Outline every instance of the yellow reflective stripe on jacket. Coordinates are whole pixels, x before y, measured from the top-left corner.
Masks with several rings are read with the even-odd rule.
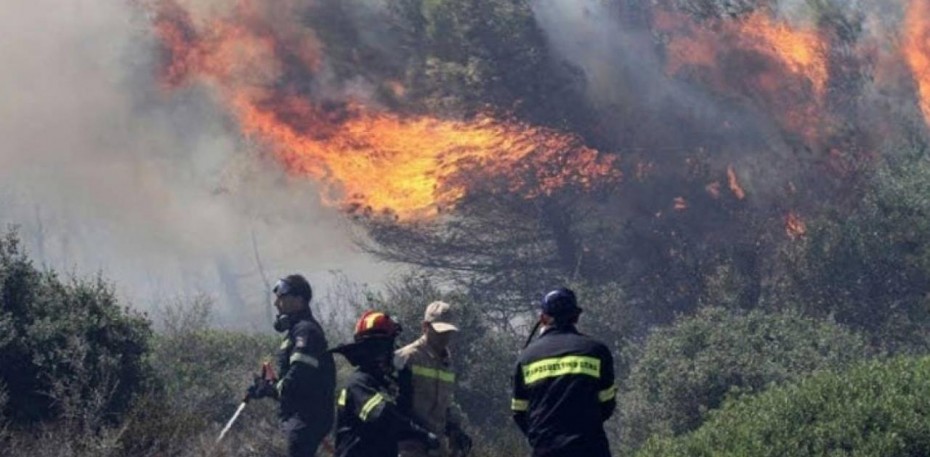
[[[451,383],[455,382],[455,374],[451,372],[443,370],[430,368],[428,367],[417,365],[412,365],[411,370],[414,375],[433,379],[437,379],[446,382]]]
[[[359,414],[359,418],[363,421],[367,421],[368,416],[374,408],[384,402],[384,398],[379,392],[369,399],[363,406]]]
[[[279,348],[280,350],[284,350],[288,349],[291,343],[291,342],[290,338],[285,338],[282,342]]]
[[[275,384],[275,388],[277,392],[279,397],[282,395],[284,383],[284,379],[280,380]]]
[[[515,412],[520,412],[527,411],[529,406],[529,401],[520,399],[512,398],[511,410]]]
[[[565,356],[539,360],[523,367],[524,384],[531,384],[535,382],[546,378],[563,376],[568,375],[585,375],[600,378],[600,369],[601,361],[597,358],[585,356]]]
[[[298,352],[294,352],[290,357],[289,362],[293,364],[293,363],[298,362],[310,365],[317,368],[319,367],[319,363],[318,359],[310,355]]]
[[[342,389],[338,398],[337,404],[341,407],[344,407],[346,403],[347,392],[346,389]]]
[[[615,397],[617,390],[617,386],[611,386],[610,388],[600,391],[598,396],[600,402],[606,402],[611,400]]]

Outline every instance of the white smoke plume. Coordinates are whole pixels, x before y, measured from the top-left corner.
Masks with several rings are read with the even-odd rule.
[[[0,60],[4,67],[0,82],[0,225],[18,225],[21,237],[37,263],[83,276],[99,272],[114,282],[120,295],[142,308],[175,297],[203,293],[216,297],[221,320],[260,330],[269,305],[253,247],[257,249],[269,280],[300,271],[323,290],[332,270],[341,270],[352,280],[377,284],[392,269],[355,250],[346,224],[335,210],[322,207],[311,182],[290,179],[273,161],[259,155],[201,89],[166,92],[153,80],[159,54],[143,9],[122,0],[11,0],[0,5]]]

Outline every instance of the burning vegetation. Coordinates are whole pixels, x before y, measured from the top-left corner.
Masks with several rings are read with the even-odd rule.
[[[165,58],[160,79],[171,90],[190,82],[205,82],[215,89],[221,102],[231,109],[245,136],[259,139],[290,172],[314,178],[325,185],[324,201],[353,211],[389,213],[402,220],[427,218],[455,205],[468,192],[468,184],[457,178],[464,170],[480,170],[482,175],[505,183],[493,191],[518,193],[530,199],[570,184],[585,188],[620,178],[615,155],[607,155],[585,146],[579,136],[483,113],[466,120],[386,111],[373,105],[372,101],[351,97],[331,101],[304,86],[320,78],[322,46],[311,28],[279,30],[274,18],[281,17],[296,6],[293,1],[274,6],[252,0],[240,0],[230,12],[216,17],[196,19],[179,1],[163,0],[154,3],[156,32],[164,44]],[[395,80],[383,82],[396,94],[401,93]]]
[[[662,322],[697,305],[714,280],[708,272],[727,270],[754,282],[736,296],[753,303],[765,294],[761,265],[779,261],[780,243],[804,246],[823,217],[856,211],[887,151],[907,138],[922,137],[930,120],[930,0],[899,0],[887,5],[899,13],[830,3],[790,4],[773,0],[718,7],[716,2],[601,2],[585,23],[617,46],[571,46],[567,24],[536,24],[534,15],[561,3],[403,1],[385,8],[321,0],[206,2],[199,0],[149,0],[147,6],[161,50],[159,80],[168,93],[205,86],[247,139],[292,174],[319,182],[323,202],[351,213],[372,238],[368,250],[385,259],[424,267],[462,283],[482,282],[490,292],[486,300],[517,304],[541,282],[577,278],[597,283],[618,282],[637,300],[652,304],[644,321]]]
[[[928,455],[928,407],[892,408],[914,402],[913,385],[926,380],[926,364],[898,363],[841,373],[870,354],[930,354],[930,87],[930,0],[847,1],[693,0],[142,0],[156,40],[158,82],[166,98],[196,92],[228,114],[229,126],[258,154],[295,177],[319,183],[322,202],[350,213],[368,254],[411,268],[378,292],[344,284],[328,302],[330,342],[352,338],[344,316],[382,305],[405,322],[420,322],[423,305],[439,298],[462,305],[461,338],[456,341],[457,400],[468,417],[478,457],[519,454],[506,388],[513,371],[512,357],[483,357],[473,370],[476,354],[515,354],[527,328],[520,328],[545,289],[564,284],[575,289],[584,309],[580,326],[614,350],[621,396],[609,436],[619,456],[667,455],[701,446],[703,454],[757,455],[772,449],[810,449],[811,441],[824,445],[808,454],[900,449],[899,455]],[[64,417],[77,440],[93,439],[84,455],[202,455],[211,451],[219,419],[231,414],[242,394],[232,388],[275,342],[209,329],[205,303],[190,316],[178,312],[153,346],[146,319],[133,316],[123,324],[128,351],[126,376],[136,377],[137,363],[155,363],[157,380],[70,376],[93,367],[91,343],[107,350],[113,338],[83,343],[73,329],[100,327],[101,319],[71,322],[84,304],[99,302],[111,319],[120,313],[106,283],[66,285],[31,265],[13,235],[0,241],[0,282],[6,281],[15,311],[0,317],[14,331],[5,350],[28,367],[15,382],[0,381],[0,411],[46,405],[46,417],[16,417],[0,426],[0,447],[15,455],[59,455],[63,440],[35,440],[57,430],[38,421]],[[253,455],[268,448],[275,415],[269,411],[218,450],[229,455]],[[889,384],[896,379],[903,388],[886,399],[825,396],[819,390],[870,396],[873,389],[839,389],[835,386]],[[100,407],[114,387],[157,388],[136,400]],[[812,397],[837,417],[808,419]],[[805,420],[752,423],[786,410]],[[883,435],[861,417],[891,418]],[[47,381],[95,382],[62,386],[71,396],[51,398],[61,388]],[[52,350],[60,339],[80,345],[66,352]]]

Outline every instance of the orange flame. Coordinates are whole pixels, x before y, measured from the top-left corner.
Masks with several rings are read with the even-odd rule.
[[[741,200],[745,198],[746,194],[744,190],[740,184],[736,174],[735,170],[732,166],[728,166],[727,170],[728,184],[731,191],[737,199]]]
[[[470,122],[440,120],[427,117],[402,118],[392,114],[368,112],[360,106],[350,107],[349,119],[334,127],[325,137],[317,138],[279,121],[280,112],[262,108],[243,99],[236,104],[244,131],[268,140],[280,159],[293,171],[338,184],[329,189],[342,196],[342,203],[354,207],[370,208],[375,211],[390,210],[402,219],[435,215],[443,206],[453,205],[465,195],[468,187],[454,178],[465,169],[478,169],[489,175],[510,175],[505,191],[522,193],[527,198],[539,196],[569,184],[591,187],[593,178],[618,178],[611,160],[582,145],[576,138],[516,123],[505,123],[486,117]],[[537,170],[531,183],[522,175],[510,172],[525,158],[556,166],[557,172],[547,174],[544,168]],[[308,102],[292,98],[290,115],[312,122],[322,116]],[[324,202],[337,203],[329,196],[324,196]]]
[[[807,79],[812,83],[814,92],[819,97],[823,96],[828,76],[827,64],[825,59],[826,49],[818,32],[810,29],[793,29],[786,24],[776,22],[767,15],[762,13],[755,13],[742,23],[740,27],[740,33],[746,40],[759,43],[757,49],[763,52],[767,51],[776,57],[792,72]]]
[[[807,230],[804,222],[797,213],[790,211],[785,218],[785,230],[788,237],[794,240],[804,237]]]
[[[717,199],[720,197],[720,182],[714,181],[705,186],[706,191],[712,198]]]
[[[284,37],[249,0],[242,0],[230,17],[197,23],[185,9],[172,0],[163,0],[156,5],[155,27],[168,58],[161,77],[169,88],[191,80],[209,83],[234,113],[244,133],[262,140],[290,172],[309,176],[327,185],[323,201],[356,210],[391,213],[400,219],[415,219],[433,216],[446,207],[455,206],[469,191],[486,185],[486,190],[511,192],[531,199],[569,185],[585,189],[621,178],[613,157],[584,146],[579,138],[552,130],[482,115],[470,121],[446,120],[424,116],[405,116],[371,110],[356,100],[340,104],[337,109],[325,108],[295,87],[289,86],[283,74],[294,70],[284,62],[301,61],[300,71],[314,73],[321,63],[320,47],[309,29],[302,32],[291,29]],[[404,86],[388,81],[384,87],[398,93]]]
[[[907,9],[904,26],[905,32],[905,38],[903,42],[903,51],[908,64],[911,69],[920,97],[920,107],[927,123],[930,124],[930,20],[930,0],[912,0]]]
[[[809,140],[814,140],[818,134],[816,127],[822,116],[822,105],[829,77],[827,57],[828,46],[818,31],[812,28],[796,27],[772,18],[768,13],[758,11],[740,20],[717,22],[711,27],[699,25],[687,16],[666,11],[659,11],[656,20],[656,28],[668,34],[666,71],[670,74],[687,74],[702,80],[716,90],[727,94],[740,93],[761,102],[776,115],[787,129],[801,134]],[[743,67],[737,73],[726,67],[741,63]],[[766,58],[761,66],[758,59],[745,56],[760,56]],[[790,100],[786,106],[786,97]]]

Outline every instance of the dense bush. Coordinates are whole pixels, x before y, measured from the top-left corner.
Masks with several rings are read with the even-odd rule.
[[[806,239],[791,250],[787,264],[789,285],[787,295],[810,315],[831,316],[839,322],[864,330],[871,335],[876,343],[897,351],[925,351],[929,346],[926,335],[930,324],[926,291],[930,288],[930,161],[925,147],[904,147],[895,155],[889,157],[873,178],[862,200],[850,211],[838,210],[813,222]]]
[[[259,372],[262,362],[276,363],[272,358],[281,338],[268,334],[250,334],[212,328],[210,324],[211,301],[204,296],[188,301],[180,301],[162,310],[159,328],[151,353],[151,361],[159,386],[135,410],[137,422],[130,425],[133,438],[125,443],[127,456],[157,449],[167,450],[187,447],[192,455],[201,443],[218,435],[221,426],[232,416],[253,376]],[[239,421],[227,444],[249,445],[228,455],[266,455],[268,451],[282,450],[276,417],[277,403],[268,400],[251,403]]]
[[[866,356],[868,351],[862,338],[837,325],[802,317],[794,312],[771,314],[758,311],[739,313],[720,308],[706,308],[693,317],[684,318],[671,327],[656,331],[647,339],[641,355],[634,366],[621,401],[623,410],[621,443],[627,451],[634,449],[652,435],[677,435],[696,429],[706,418],[709,412],[719,407],[726,398],[757,392],[773,384],[793,380],[817,370],[841,367]]]
[[[824,372],[789,386],[774,389],[756,396],[729,403],[696,432],[676,439],[657,439],[649,442],[637,456],[641,457],[706,456],[791,456],[795,457],[837,455],[860,457],[897,457],[930,455],[930,358],[901,358],[890,361],[866,363],[839,374]]]
[[[278,339],[269,335],[256,335],[212,329],[209,323],[209,300],[198,298],[191,301],[181,301],[161,311],[160,328],[147,354],[153,373],[151,380],[135,397],[131,407],[124,413],[120,422],[90,429],[68,418],[78,409],[65,409],[61,419],[0,435],[0,447],[5,446],[6,455],[98,457],[103,456],[199,456],[203,455],[232,456],[284,456],[283,436],[278,429],[277,404],[269,400],[251,402],[221,445],[213,445],[220,429],[237,407],[251,376],[277,347]]]
[[[0,240],[0,381],[5,387],[8,398],[2,415],[14,425],[24,425],[58,418],[65,414],[71,419],[84,421],[115,420],[130,407],[135,394],[145,387],[150,374],[145,358],[152,334],[149,322],[144,316],[123,308],[117,300],[111,287],[101,279],[63,281],[53,272],[44,272],[37,269],[21,250],[17,235],[10,233]]]

